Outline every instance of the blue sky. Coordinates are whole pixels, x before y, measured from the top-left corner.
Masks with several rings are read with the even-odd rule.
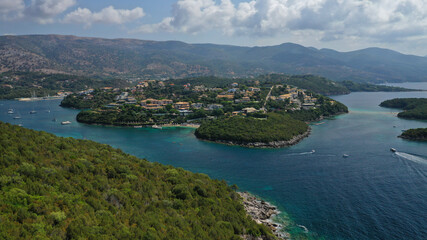
[[[276,45],[286,42],[291,42],[318,48],[330,48],[342,51],[349,51],[369,47],[383,47],[410,54],[427,56],[427,0],[140,0],[136,1],[121,0],[0,0],[0,35],[13,34],[19,35],[28,34],[62,34],[95,37],[116,38],[132,38],[148,40],[178,40],[191,43],[209,43],[254,46]]]

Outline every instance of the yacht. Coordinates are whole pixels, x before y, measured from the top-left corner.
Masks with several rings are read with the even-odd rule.
[[[32,114],[36,114],[38,112],[34,110],[33,110],[28,113]]]
[[[392,152],[396,152],[397,150],[394,148],[390,148],[391,153]]]
[[[9,109],[8,112],[8,114],[14,114],[14,110],[13,109]]]
[[[67,125],[72,123],[69,121],[64,121],[60,123],[63,125]]]
[[[343,154],[343,158],[348,158],[350,156],[347,154]]]
[[[20,116],[17,116],[13,117],[13,119],[21,119],[21,117]]]

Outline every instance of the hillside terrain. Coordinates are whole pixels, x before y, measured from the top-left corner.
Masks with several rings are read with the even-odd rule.
[[[427,74],[427,58],[403,54],[386,49],[372,48],[349,52],[339,52],[328,49],[318,49],[305,47],[295,44],[287,43],[276,46],[260,47],[244,47],[208,44],[189,44],[173,41],[162,42],[127,39],[108,39],[53,35],[29,35],[25,36],[0,36],[0,72],[11,71],[42,71],[48,73],[63,73],[93,76],[121,76],[129,79],[136,78],[180,78],[196,76],[248,77],[269,73],[304,74],[320,75],[337,81],[350,80],[358,82],[367,82],[378,83],[382,82],[425,81]]]
[[[0,209],[0,239],[219,239],[240,239],[261,236],[265,239],[276,239],[265,225],[256,224],[245,212],[241,199],[235,191],[223,181],[209,179],[208,175],[191,173],[182,169],[149,162],[124,153],[107,145],[96,143],[91,141],[57,137],[51,134],[27,129],[0,122]]]
[[[75,75],[59,74],[49,74],[37,72],[6,72],[1,74],[0,75],[0,99],[28,98],[34,95],[39,97],[43,97],[48,95],[52,96],[58,94],[59,91],[64,92],[75,92],[85,90],[92,88],[111,87],[124,87],[130,85],[126,80],[110,78],[106,79],[93,78]]]

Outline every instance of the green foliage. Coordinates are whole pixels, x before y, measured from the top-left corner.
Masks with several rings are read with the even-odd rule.
[[[73,94],[69,95],[62,100],[60,106],[78,109],[83,109],[98,108],[108,104],[114,101],[114,99],[117,94],[115,94],[111,92],[106,92],[99,90],[95,90],[92,94],[93,98],[89,99],[86,98],[86,96],[78,94]]]
[[[315,109],[307,110],[303,110],[289,111],[288,113],[295,119],[297,119],[303,121],[316,121],[324,117],[327,117],[335,115],[342,113],[346,113],[348,112],[348,108],[343,104],[326,97],[321,96],[320,98],[319,96],[319,101],[321,105]]]
[[[272,84],[285,84],[295,86],[299,88],[305,89],[319,94],[328,95],[334,95],[347,94],[351,92],[344,86],[336,82],[327,79],[323,77],[312,75],[294,75],[290,76],[282,74],[270,74],[268,75],[260,76],[259,79],[261,81]]]
[[[418,128],[416,129],[410,129],[403,132],[400,136],[400,137],[411,140],[420,141],[427,141],[427,128]]]
[[[126,86],[127,82],[120,79],[105,79],[91,78],[80,76],[61,74],[47,74],[36,72],[8,72],[0,74],[0,99],[11,99],[23,97],[31,97],[33,92],[39,97],[50,95],[52,96],[57,94],[57,92],[61,90],[66,91],[79,91],[91,88],[96,88],[109,86],[113,87]],[[12,85],[12,88],[4,86],[6,85]]]
[[[251,117],[242,117],[238,116],[227,118],[222,118],[203,122],[199,128],[195,132],[196,136],[200,138],[214,141],[218,140],[227,141],[231,141],[241,143],[262,142],[267,143],[273,141],[286,141],[291,139],[295,136],[305,133],[308,129],[307,124],[298,120],[296,120],[285,114],[269,113],[267,119],[262,119]]]
[[[268,229],[257,224],[248,217],[239,199],[234,197],[236,192],[223,181],[212,180],[204,174],[195,174],[184,170],[146,161],[124,153],[107,145],[99,144],[91,141],[57,137],[51,134],[30,130],[0,122],[0,239],[238,239],[241,234],[265,235],[271,239],[275,239]]]
[[[397,98],[395,99],[387,100],[381,103],[380,106],[383,107],[392,108],[396,108],[406,110],[403,112],[399,112],[398,117],[409,119],[412,119],[427,120],[427,98]]]
[[[365,83],[359,83],[351,81],[343,81],[338,83],[344,86],[352,92],[392,92],[413,91],[418,91],[420,90],[409,89],[398,87],[389,86],[373,84]]]

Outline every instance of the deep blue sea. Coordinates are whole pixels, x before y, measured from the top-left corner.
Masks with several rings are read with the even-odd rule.
[[[403,129],[422,127],[427,128],[427,121],[415,121],[399,119],[395,116],[399,110],[382,108],[378,106],[381,101],[398,97],[427,97],[427,92],[381,93],[356,93],[332,97],[350,107],[350,113],[322,121],[324,124],[312,125],[312,134],[296,146],[282,149],[251,149],[233,146],[228,146],[200,141],[195,138],[192,129],[172,128],[163,130],[92,126],[76,123],[75,118],[78,111],[59,107],[59,101],[20,102],[14,101],[0,101],[0,121],[21,124],[25,127],[50,132],[60,136],[89,139],[114,146],[136,156],[186,169],[195,172],[203,172],[214,178],[224,179],[231,184],[237,184],[241,190],[247,190],[277,205],[284,212],[279,218],[290,218],[295,225],[292,231],[303,233],[303,228],[296,225],[305,226],[309,231],[307,235],[314,238],[335,239],[427,239],[427,143],[411,142],[397,138]],[[407,84],[402,85],[410,88],[419,87],[427,88],[427,83]],[[73,124],[62,126],[60,121],[70,120]],[[14,115],[6,114],[9,108],[16,110]],[[390,152],[390,147],[397,148],[397,153]],[[12,117],[17,115],[22,116],[18,121]],[[33,108],[38,114],[28,114]],[[343,158],[343,154],[348,154],[349,158]]]

